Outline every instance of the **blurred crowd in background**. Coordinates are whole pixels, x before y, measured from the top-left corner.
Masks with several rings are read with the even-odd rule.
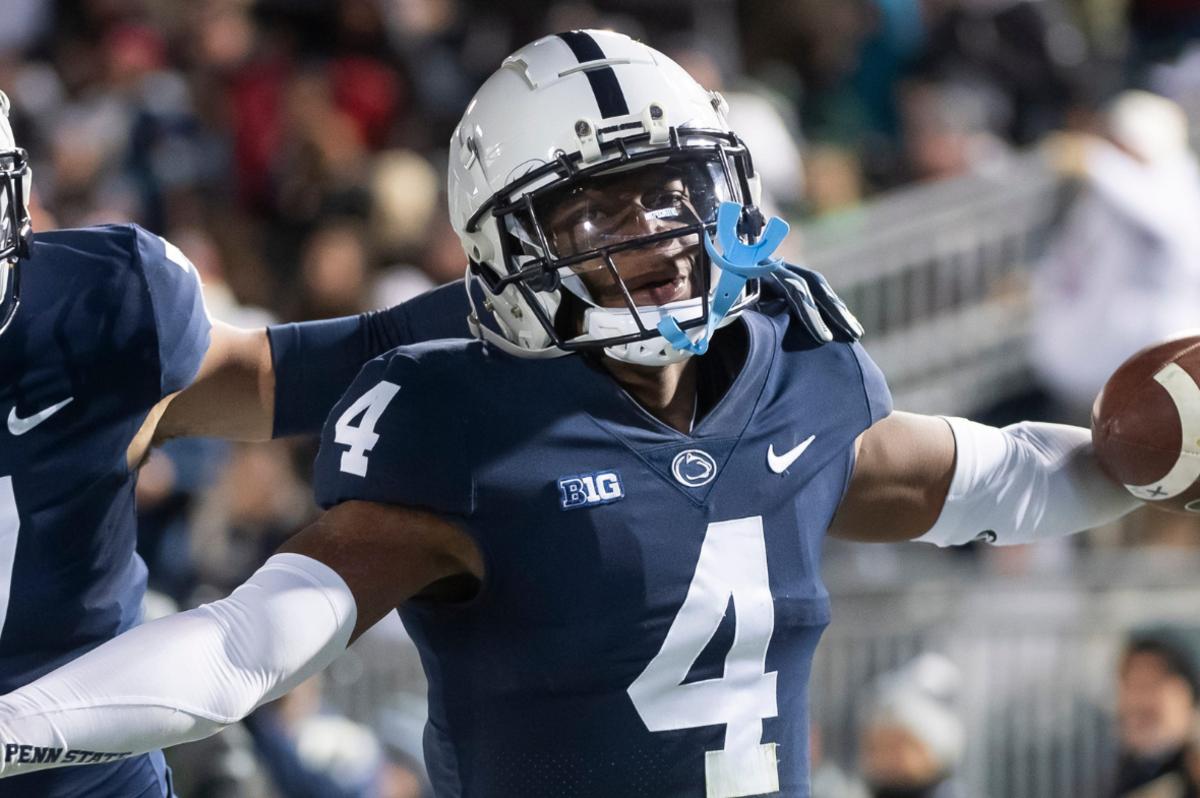
[[[958,699],[968,676],[941,654],[925,653],[861,687],[866,697],[859,721],[856,772],[849,773],[822,758],[818,736],[814,752],[813,798],[969,798],[983,794],[963,781],[958,774],[970,741]],[[1112,720],[1092,707],[1091,718],[1097,724],[1112,724],[1111,741],[1106,747],[1111,787],[1104,795],[1126,798],[1194,798],[1200,794],[1200,682],[1195,631],[1159,627],[1136,630],[1124,641],[1114,672],[1115,711]]]
[[[1029,405],[1052,417],[1077,420],[1102,380],[1135,339],[1151,341],[1193,317],[1200,304],[1200,175],[1187,145],[1188,119],[1200,119],[1200,4],[1190,0],[538,0],[5,0],[0,18],[0,86],[11,96],[16,139],[30,154],[34,171],[37,229],[135,221],[175,242],[199,268],[212,316],[236,324],[330,317],[386,306],[463,275],[465,260],[444,211],[444,144],[473,91],[509,51],[543,34],[581,27],[614,27],[663,50],[731,101],[731,123],[751,147],[774,210],[794,218],[835,221],[880,192],[1000,167],[1015,150],[1041,145],[1053,166],[1084,185],[1049,249],[1037,292],[1044,346],[1031,354],[1042,380]],[[140,477],[141,545],[155,591],[173,606],[192,606],[233,588],[314,512],[306,481],[313,450],[306,442],[245,446],[175,441],[151,457]],[[215,743],[175,755],[183,796],[421,796],[420,707],[401,700],[363,725],[320,711],[320,685],[313,683]],[[963,743],[937,697],[900,684],[934,674],[952,682],[942,663],[925,661],[883,687],[861,743],[864,774],[827,796],[958,795],[946,779]],[[1198,795],[1198,761],[1182,752],[1195,723],[1196,672],[1180,658],[1131,652],[1122,661],[1121,684],[1135,685],[1144,671],[1179,675],[1187,689],[1171,693],[1189,712],[1172,714],[1170,746],[1158,739],[1144,760],[1178,757],[1182,796]],[[1129,318],[1162,322],[1096,337],[1115,295],[1143,309]],[[1155,712],[1132,709],[1119,730],[1134,761],[1137,718]],[[912,775],[890,785],[880,772]],[[916,791],[936,776],[940,792]]]

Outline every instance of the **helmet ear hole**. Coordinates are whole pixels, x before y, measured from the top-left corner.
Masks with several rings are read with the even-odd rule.
[[[485,235],[478,233],[473,233],[463,241],[464,247],[468,251],[470,259],[480,263],[484,262],[491,261],[494,255],[494,249],[489,238]]]

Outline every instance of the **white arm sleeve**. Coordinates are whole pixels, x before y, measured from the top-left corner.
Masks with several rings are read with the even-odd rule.
[[[279,697],[330,663],[347,645],[356,621],[356,606],[348,587],[335,571],[318,561],[298,554],[279,554],[270,558],[251,578],[223,600],[134,628],[36,681],[0,698],[0,777],[56,766],[103,762],[206,737],[243,718],[261,704]]]
[[[999,429],[958,418],[947,418],[956,439],[956,467],[943,509],[934,527],[917,540],[943,546],[960,545],[980,538],[1001,545],[1021,544],[1072,534],[1109,523],[1140,505],[1133,496],[1102,473],[1095,459],[1088,429],[1029,421]]]

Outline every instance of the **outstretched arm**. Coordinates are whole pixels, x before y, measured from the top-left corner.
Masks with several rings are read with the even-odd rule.
[[[196,378],[189,387],[163,400],[160,418],[155,426],[153,437],[155,443],[178,437],[202,436],[241,440],[267,440],[271,438],[275,397],[275,378],[267,329],[245,329],[214,321],[209,347]]]
[[[843,539],[867,542],[900,542],[918,537],[935,524],[949,489],[955,466],[955,440],[948,424],[941,418],[894,412],[865,431],[856,442],[855,468],[850,485],[830,529],[830,534]]]
[[[858,440],[855,473],[829,533],[840,538],[869,542],[893,542],[915,539],[943,546],[963,544],[979,538],[1002,545],[1023,543],[1070,534],[1103,525],[1138,507],[1139,502],[1100,471],[1087,429],[1027,421],[1001,430],[961,419],[948,419],[896,412],[869,428]]]
[[[187,388],[164,399],[152,413],[136,447],[131,447],[129,462],[138,463],[149,444],[177,437],[202,436],[242,440],[261,440],[289,435],[318,433],[328,413],[366,362],[398,346],[442,338],[469,337],[467,291],[460,280],[433,290],[393,308],[343,318],[277,325],[269,328],[243,329],[214,321],[210,345],[196,377]]]
[[[129,454],[130,464],[138,464],[150,444],[175,437],[202,436],[247,440],[317,433],[331,409],[367,361],[398,346],[437,339],[472,337],[467,321],[471,309],[462,280],[432,290],[393,308],[337,319],[278,325],[264,329],[244,330],[215,322],[211,342],[197,376],[186,389],[164,399],[152,413]],[[858,339],[862,327],[819,274],[791,265],[778,278],[775,293],[788,300],[807,334],[818,343]]]
[[[286,544],[255,575],[225,599],[133,629],[30,684],[0,698],[0,777],[52,767],[108,761],[209,736],[248,715],[256,706],[279,697],[334,660],[349,643],[395,607],[441,579],[463,573],[482,576],[482,561],[473,543],[450,522],[426,512],[365,502],[348,502],[334,508]]]

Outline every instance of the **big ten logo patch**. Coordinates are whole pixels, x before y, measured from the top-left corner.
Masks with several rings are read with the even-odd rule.
[[[560,478],[558,482],[561,509],[566,510],[612,503],[625,497],[624,490],[619,474],[615,471],[601,471],[588,474],[576,475]]]

